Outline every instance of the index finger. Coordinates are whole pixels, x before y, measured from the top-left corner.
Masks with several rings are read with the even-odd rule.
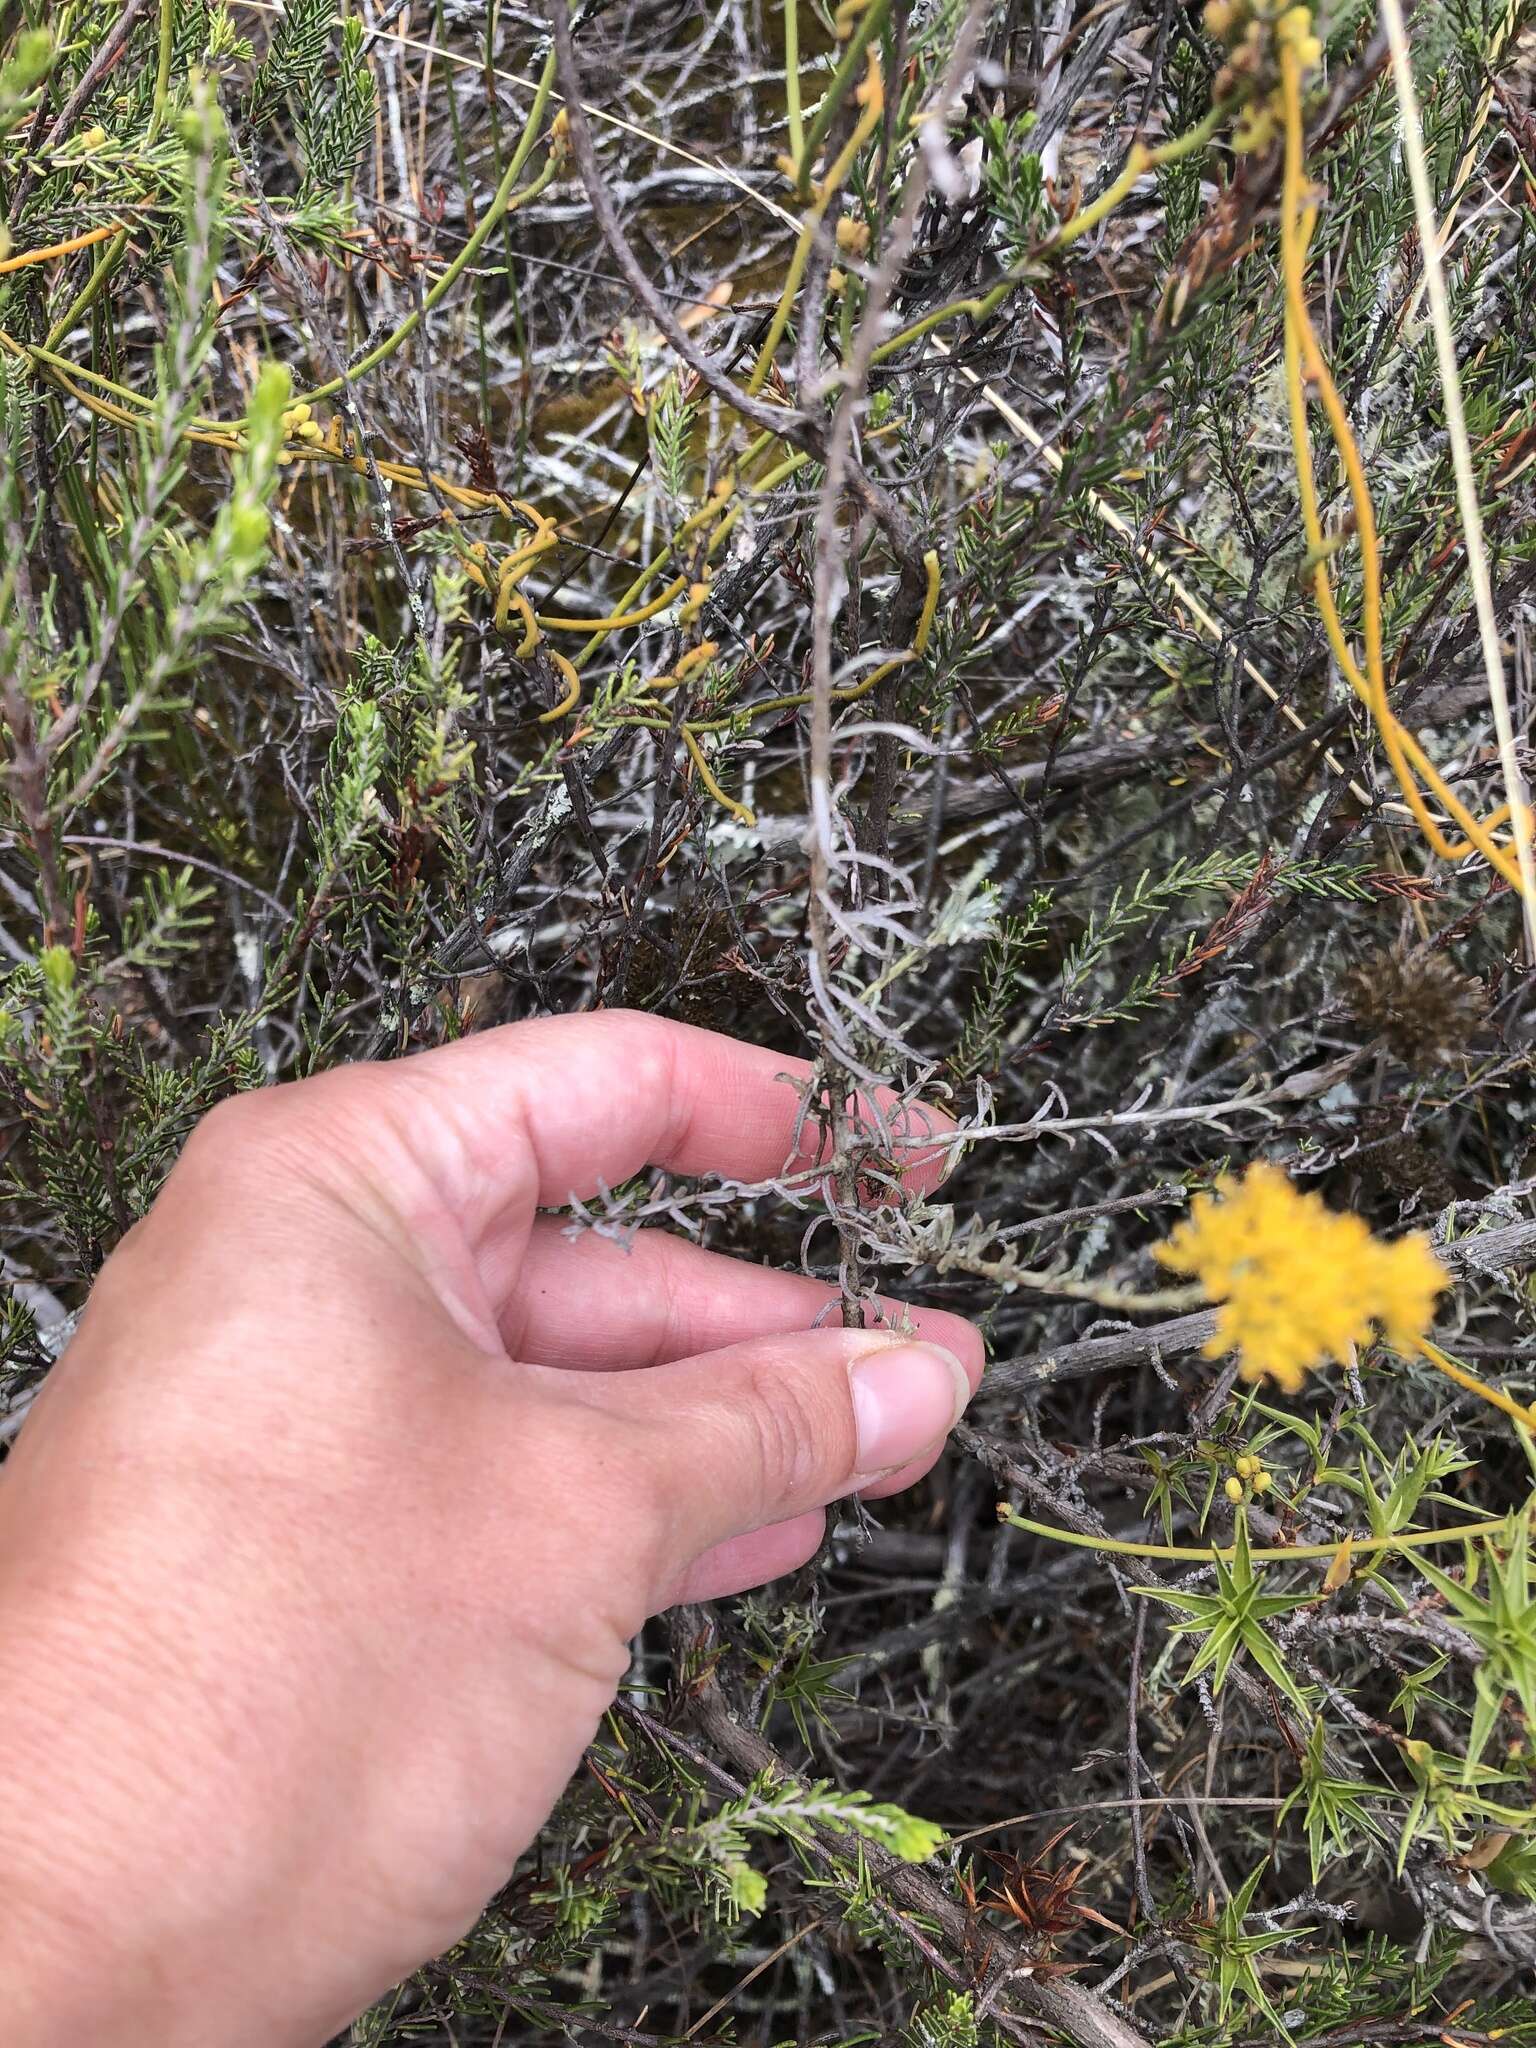
[[[432,1122],[447,1126],[471,1180],[505,1201],[521,1154],[534,1203],[551,1208],[617,1185],[648,1165],[688,1175],[712,1174],[753,1183],[819,1163],[823,1133],[813,1117],[796,1134],[811,1063],[698,1028],[627,1010],[536,1020],[497,1028],[404,1062],[394,1070],[431,1100]],[[940,1140],[953,1128],[952,1120],[926,1103],[906,1104],[886,1090],[877,1104],[863,1104],[867,1121],[884,1121],[893,1140],[892,1167],[909,1190],[927,1192],[943,1177],[948,1155]]]

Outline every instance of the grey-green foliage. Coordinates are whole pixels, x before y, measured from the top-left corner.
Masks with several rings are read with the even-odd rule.
[[[161,911],[149,954],[108,956],[108,949],[88,937],[82,961],[65,945],[49,946],[31,963],[13,968],[0,984],[0,1081],[28,1107],[0,1182],[13,1216],[26,1217],[38,1205],[63,1228],[78,1272],[92,1273],[111,1243],[147,1209],[192,1125],[222,1094],[255,1084],[261,1075],[244,1025],[236,1019],[214,1031],[200,1057],[174,1068],[156,1062],[115,1024],[115,1003],[133,971],[197,943],[203,922],[197,912],[198,894],[184,873],[145,891]]]
[[[255,72],[245,98],[244,113],[246,123],[256,131],[274,124],[289,101],[297,105],[301,121],[308,118],[321,101],[330,63],[334,30],[338,19],[336,0],[288,0],[274,19],[269,44]]]
[[[937,1995],[929,2002],[918,2007],[903,2037],[906,2048],[976,2048],[982,2037],[976,1999],[968,1992],[951,1990]]]
[[[365,60],[363,23],[355,16],[343,16],[336,0],[291,0],[276,20],[268,47],[244,97],[243,120],[254,137],[273,127],[290,108],[302,158],[301,203],[328,202],[350,181],[358,159],[372,133],[376,103],[375,85]]]
[[[436,650],[419,640],[395,649],[370,638],[357,652],[354,676],[339,698],[335,726],[317,792],[314,831],[292,919],[266,961],[264,1012],[290,1001],[319,947],[343,961],[368,961],[389,988],[389,1037],[409,1033],[417,1010],[432,992],[417,981],[438,915],[463,910],[469,883],[469,806],[476,793],[474,745],[464,732],[468,702],[458,678],[459,640],[451,636]],[[334,1021],[352,998],[344,973],[318,991],[309,1030],[308,1061],[324,1058]],[[463,592],[458,582],[439,579],[439,618],[452,621]]]
[[[658,479],[671,500],[680,505],[687,496],[687,471],[690,443],[698,418],[699,400],[685,397],[681,380],[675,373],[668,378],[657,398],[647,411],[647,425],[652,459]]]
[[[186,466],[184,430],[198,402],[213,337],[208,307],[223,234],[227,163],[222,122],[207,86],[194,88],[180,127],[187,157],[184,240],[168,333],[155,358],[154,408],[133,437],[114,532],[102,526],[74,478],[67,485],[99,557],[100,577],[74,614],[27,582],[15,549],[0,574],[0,645],[10,709],[25,722],[28,752],[13,767],[28,790],[22,821],[50,931],[48,943],[0,977],[0,1067],[21,1110],[20,1132],[7,1170],[15,1200],[45,1203],[69,1236],[80,1271],[91,1272],[106,1246],[147,1206],[190,1123],[219,1093],[252,1078],[243,1026],[235,1020],[213,1031],[204,1055],[174,1070],[159,1067],[113,1020],[124,989],[165,970],[203,941],[210,889],[190,867],[148,868],[129,895],[115,933],[71,905],[60,841],[88,803],[98,800],[135,749],[168,745],[179,681],[213,636],[227,627],[266,559],[288,375],[272,368],[258,379],[226,492],[206,531],[188,536],[173,517]],[[0,367],[0,520],[16,535],[35,520],[37,480],[25,450],[38,422],[39,393],[25,371],[9,358]]]
[[[1006,266],[1016,262],[1041,239],[1049,220],[1040,160],[1030,147],[1030,134],[1036,122],[1033,114],[1028,113],[1009,119],[994,114],[984,126],[983,174],[990,211],[997,226],[1000,258]]]
[[[10,134],[35,112],[40,88],[54,61],[53,42],[45,28],[32,28],[19,37],[13,53],[0,68],[0,141]]]
[[[372,135],[376,104],[374,80],[363,59],[363,27],[357,17],[348,17],[342,27],[334,89],[323,104],[311,101],[300,124],[304,161],[304,196],[328,195],[351,180],[359,158]]]

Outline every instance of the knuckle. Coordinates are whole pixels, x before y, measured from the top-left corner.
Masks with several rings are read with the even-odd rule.
[[[245,1156],[265,1146],[289,1123],[291,1113],[282,1098],[284,1090],[262,1087],[224,1097],[199,1120],[184,1148],[182,1158],[193,1164]]]
[[[840,1428],[834,1405],[826,1399],[819,1381],[782,1358],[767,1357],[748,1369],[742,1414],[750,1439],[761,1499],[766,1504],[785,1499],[801,1499],[814,1490],[817,1476],[833,1459],[840,1460],[846,1431]]]
[[[239,1092],[221,1100],[199,1121],[181,1155],[190,1166],[214,1165],[223,1173],[238,1165],[267,1170],[287,1164],[323,1164],[332,1147],[329,1140],[342,1138],[357,1119],[359,1099],[366,1091],[366,1069],[343,1068],[317,1078]]]

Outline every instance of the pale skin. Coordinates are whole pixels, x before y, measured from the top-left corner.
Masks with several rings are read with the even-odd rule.
[[[800,1066],[782,1056],[630,1013],[515,1025],[409,1060],[258,1092],[222,1106],[198,1128],[152,1210],[103,1268],[81,1326],[0,1471],[0,1977],[8,2038],[27,2048],[316,2048],[392,1984],[466,1932],[550,1811],[627,1669],[629,1640],[655,1611],[765,1583],[815,1554],[830,1501],[892,1492],[926,1472],[982,1372],[980,1337],[959,1317],[912,1309],[907,1330],[843,1330],[821,1285],[644,1232],[629,1252],[539,1213],[654,1166],[754,1180],[778,1175],[792,1156]],[[908,1180],[931,1187],[941,1155],[911,1147]]]

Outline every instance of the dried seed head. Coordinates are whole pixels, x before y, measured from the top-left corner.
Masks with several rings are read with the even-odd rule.
[[[1437,1068],[1466,1050],[1486,1021],[1488,994],[1481,980],[1461,974],[1444,955],[1391,950],[1381,952],[1344,974],[1340,987],[1347,1012],[1366,1037],[1382,1037],[1393,1055],[1414,1071]]]

